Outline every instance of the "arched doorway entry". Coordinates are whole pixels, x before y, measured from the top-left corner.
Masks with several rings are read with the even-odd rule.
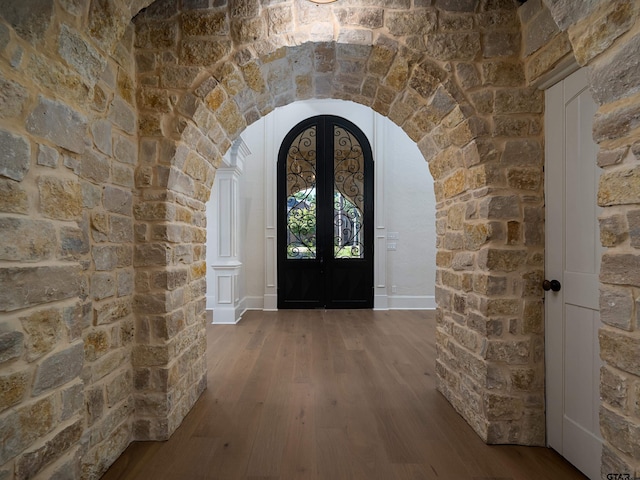
[[[278,308],[373,308],[373,159],[370,145],[364,133],[352,122],[338,116],[322,115],[303,120],[289,132],[281,145],[278,160]]]

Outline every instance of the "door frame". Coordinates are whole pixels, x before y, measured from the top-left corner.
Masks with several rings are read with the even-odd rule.
[[[281,290],[285,282],[285,266],[290,262],[292,271],[310,268],[320,280],[317,288],[323,293],[316,301],[308,300],[290,301],[290,308],[374,308],[375,231],[375,164],[373,150],[365,133],[358,125],[343,117],[331,114],[320,114],[306,118],[291,128],[279,145],[277,159],[276,200],[278,211],[276,216],[277,234],[277,270],[278,308],[286,308]],[[311,260],[288,259],[285,253],[287,248],[286,221],[286,161],[291,143],[302,133],[312,126],[316,126],[315,146],[316,158],[316,196],[318,200],[316,233],[318,241],[316,245],[327,247],[325,252],[319,251],[319,258]],[[335,126],[342,128],[355,138],[361,150],[364,173],[362,181],[363,192],[364,224],[361,232],[364,238],[363,258],[350,260],[338,259],[333,256],[334,224],[334,208],[333,201],[335,188],[334,139],[333,130]],[[332,287],[340,277],[330,278],[334,273],[343,269],[347,275],[354,271],[362,271],[366,277],[366,289],[358,294],[356,300],[340,299],[331,294]],[[348,285],[358,285],[360,282],[347,282]]]

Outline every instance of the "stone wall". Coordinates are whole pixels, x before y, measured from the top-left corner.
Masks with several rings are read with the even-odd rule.
[[[0,478],[97,478],[131,441],[134,409],[131,355],[135,329],[133,309],[134,279],[134,169],[139,160],[135,92],[134,30],[124,12],[120,15],[127,20],[114,25],[109,2],[83,6],[81,2],[33,2],[5,1],[0,8],[0,248]]]
[[[636,262],[635,219],[638,108],[634,50],[638,31],[633,1],[594,3],[555,2],[550,12],[559,29],[554,29],[540,3],[518,12],[512,0],[386,0],[373,7],[340,3],[319,7],[304,0],[256,1],[161,0],[141,11],[151,0],[22,2],[7,0],[0,9],[0,384],[0,478],[57,478],[63,470],[78,478],[97,478],[132,439],[165,439],[175,430],[205,387],[204,210],[219,160],[245,127],[279,106],[307,98],[339,98],[365,104],[398,124],[419,145],[435,179],[437,218],[438,388],[487,443],[544,444],[543,322],[540,283],[543,277],[542,92],[527,86],[551,67],[566,49],[566,40],[593,66],[592,79],[601,107],[595,126],[605,172],[600,196],[609,213],[602,218],[603,236],[611,248],[603,260],[603,301],[613,298],[601,339],[607,365],[603,370],[603,423],[606,440],[604,463],[610,472],[622,467],[637,474],[638,378],[634,276],[621,266]],[[526,26],[540,19],[548,28],[544,41],[534,49]],[[587,46],[596,31],[604,40]],[[609,15],[626,7],[631,15]]]
[[[604,364],[601,370],[600,394],[602,401],[600,413],[601,433],[605,441],[602,460],[602,478],[611,473],[629,474],[633,478],[640,476],[640,450],[638,446],[640,427],[640,338],[638,334],[638,244],[636,237],[640,184],[635,180],[640,158],[640,130],[637,119],[640,106],[640,62],[637,54],[640,43],[640,4],[631,0],[598,2],[530,0],[519,11],[526,40],[523,55],[528,82],[534,83],[547,74],[567,56],[573,56],[580,66],[588,66],[591,94],[600,107],[594,122],[594,139],[599,145],[598,164],[603,170],[599,185],[598,202],[604,209],[599,219],[601,244],[607,249],[602,258],[600,277],[600,315],[604,325],[600,332],[600,354]]]
[[[439,333],[438,387],[487,442],[540,444],[544,443],[542,307],[540,285],[542,277],[542,162],[541,133],[542,93],[526,87],[520,56],[519,22],[513,2],[436,2],[435,6],[411,6],[409,2],[382,7],[318,7],[302,1],[266,7],[250,2],[208,8],[167,1],[155,4],[135,18],[142,148],[142,155],[138,187],[142,193],[135,211],[148,212],[161,205],[160,217],[138,216],[141,235],[136,251],[152,259],[137,276],[144,279],[140,302],[148,300],[148,292],[163,299],[160,314],[166,319],[192,301],[198,317],[202,307],[201,300],[184,294],[201,290],[201,278],[193,274],[193,264],[202,259],[190,253],[199,245],[204,205],[219,159],[245,126],[280,105],[307,98],[339,98],[365,104],[399,124],[420,147],[432,170],[439,212],[437,290]],[[168,270],[182,273],[180,285],[148,287],[147,275]],[[197,339],[196,327],[164,345]],[[181,409],[176,409],[167,431],[179,422]],[[162,147],[176,154],[171,158],[158,153]],[[174,255],[187,248],[189,261]],[[177,386],[162,386],[170,398]],[[149,438],[159,433],[152,425]]]

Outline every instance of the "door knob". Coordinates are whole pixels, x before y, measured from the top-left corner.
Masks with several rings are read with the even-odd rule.
[[[544,280],[542,284],[542,286],[543,290],[548,291],[550,290],[554,292],[558,292],[561,288],[561,285],[559,281],[555,280]]]

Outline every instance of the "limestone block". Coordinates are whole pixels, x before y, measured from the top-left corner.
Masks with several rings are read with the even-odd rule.
[[[502,272],[510,272],[516,270],[525,264],[527,257],[527,250],[507,249],[485,248],[480,250],[477,259],[478,265],[481,269]]]
[[[34,44],[43,38],[46,31],[50,24],[53,12],[53,5],[47,2],[43,3],[37,2],[27,2],[16,0],[7,0],[0,14],[15,30],[18,35]]]
[[[226,40],[219,41],[217,40],[193,39],[182,39],[180,51],[181,52],[180,65],[213,65],[231,53],[231,42]]]
[[[53,350],[59,341],[62,330],[62,311],[55,309],[50,309],[39,311],[28,316],[20,319],[26,335],[25,341],[26,357],[29,362],[34,361]]]
[[[216,117],[222,127],[227,133],[229,137],[234,138],[240,131],[246,127],[246,124],[244,118],[233,101],[227,101],[220,107],[216,113]]]
[[[48,99],[39,95],[38,103],[27,119],[26,128],[28,132],[51,141],[59,146],[76,153],[83,153],[85,150],[85,139],[87,136],[87,120],[85,116],[75,111],[64,103]]]
[[[611,150],[607,150],[601,147],[598,151],[597,158],[597,165],[603,168],[609,166],[615,165],[620,163],[627,154],[629,149],[628,147],[622,147]]]
[[[603,438],[620,451],[633,458],[640,456],[640,447],[637,441],[638,427],[632,419],[616,412],[605,405],[601,405],[600,410],[600,427]]]
[[[495,196],[484,198],[480,203],[478,213],[480,218],[493,219],[505,219],[520,218],[520,202],[518,196],[512,195],[510,196]]]
[[[13,330],[6,324],[0,324],[0,363],[2,363],[21,356],[23,352],[24,334],[19,331]]]
[[[76,383],[64,388],[61,392],[61,420],[64,421],[69,419],[80,412],[80,411],[84,405],[84,383]]]
[[[534,16],[524,30],[524,56],[527,57],[545,45],[556,35],[560,32],[549,10],[544,7]]]
[[[526,77],[529,85],[544,74],[548,72],[562,59],[572,51],[571,43],[566,32],[562,32],[561,34],[557,35],[545,46],[536,52],[526,61],[525,68]]]
[[[142,87],[139,91],[139,97],[138,102],[141,107],[159,112],[167,113],[171,111],[171,107],[169,99],[169,95],[167,90],[159,88]]]
[[[132,249],[130,246],[112,245],[106,246],[94,246],[91,251],[96,270],[99,271],[111,271],[117,268],[127,267],[132,265]]]
[[[107,211],[124,215],[132,216],[132,192],[109,186],[105,186],[103,192],[103,203],[104,207]]]
[[[507,184],[512,188],[522,190],[538,191],[542,185],[543,177],[543,172],[538,168],[512,168],[507,170]]]
[[[184,36],[204,36],[229,35],[229,26],[224,12],[196,11],[187,11],[182,13],[181,18],[181,30]]]
[[[29,386],[29,382],[31,378],[30,372],[23,370],[19,372],[9,373],[0,375],[0,413],[13,406],[21,402],[24,398]]]
[[[73,446],[79,442],[83,432],[83,421],[79,419],[72,424],[62,429],[50,438],[40,447],[22,454],[17,458],[15,466],[16,474],[16,479],[23,479],[34,478],[39,472]]]
[[[613,247],[623,242],[628,238],[630,231],[624,215],[620,214],[606,214],[606,213],[598,218],[599,224],[601,244],[606,247]],[[630,212],[635,218],[633,224],[636,225],[635,221],[640,222],[640,218]],[[640,228],[637,230],[638,240],[640,240]]]
[[[504,340],[492,339],[487,342],[487,347],[485,353],[485,358],[488,360],[492,360],[504,362],[509,365],[528,365],[531,352],[530,340]]]
[[[521,89],[501,89],[496,92],[495,109],[497,114],[508,113],[542,113],[544,107],[543,96],[543,92],[536,89],[526,88]]]
[[[152,50],[168,50],[175,47],[177,30],[178,25],[174,22],[156,22],[142,23],[136,23],[136,31],[135,46],[138,48]]]
[[[631,289],[606,285],[601,285],[599,301],[601,322],[629,331],[633,329],[633,322],[635,319],[635,303]]]
[[[104,329],[96,329],[83,336],[85,360],[90,362],[94,361],[110,351],[111,343],[109,335]]]
[[[593,138],[598,144],[604,140],[615,139],[623,137],[633,130],[640,126],[640,102],[637,95],[629,101],[622,103],[613,108],[606,111],[600,111],[594,116],[593,131]]]
[[[501,276],[475,273],[473,277],[473,291],[482,294],[492,296],[505,294],[507,289],[507,279],[505,276]]]
[[[18,267],[5,268],[0,270],[0,311],[11,311],[31,306],[85,295],[87,290],[86,281],[80,266],[76,265],[68,265],[64,266]]]
[[[94,273],[91,278],[91,283],[92,295],[95,300],[101,300],[115,295],[116,291],[115,275],[108,273]]]
[[[384,16],[386,26],[391,34],[395,36],[418,35],[423,35],[435,31],[437,26],[437,16],[435,11],[431,10],[423,10],[418,16],[415,12],[405,11],[387,11]]]
[[[524,211],[524,245],[531,246],[542,246],[544,243],[544,213],[541,208],[534,206],[525,206]]]
[[[640,338],[632,333],[626,332],[606,326],[599,329],[600,351],[600,356],[607,364],[640,377],[640,357],[637,352],[640,351]]]
[[[485,58],[508,57],[517,55],[520,50],[520,34],[518,33],[489,31],[481,36],[483,40],[482,49],[483,57]]]
[[[39,365],[36,372],[32,389],[32,395],[39,395],[50,389],[64,384],[78,377],[81,372],[84,360],[84,351],[82,343],[77,343],[72,345],[64,350],[54,353],[45,358]]]
[[[88,18],[89,20],[89,33],[93,39],[97,41],[100,47],[105,51],[111,51],[117,41],[121,39],[124,31],[131,17],[128,7],[126,10],[119,4],[103,0],[95,0],[90,3]]]
[[[619,170],[605,172],[599,179],[598,198],[598,204],[602,206],[619,205],[640,203],[640,167],[632,167]]]
[[[134,252],[134,266],[166,266],[170,264],[172,255],[171,247],[165,244],[160,243],[156,244],[136,245]]]
[[[109,241],[113,243],[133,243],[134,238],[133,233],[133,224],[132,219],[118,216],[112,216],[110,219],[110,227],[108,237]]]
[[[127,370],[123,375],[119,375],[106,385],[106,401],[107,407],[111,408],[131,394],[132,386],[132,376],[131,371]]]
[[[88,42],[78,32],[63,24],[61,26],[58,41],[58,52],[63,59],[80,73],[82,77],[89,80],[92,85],[96,83],[106,66],[106,59]]]
[[[480,85],[481,81],[480,75],[474,63],[467,63],[461,62],[456,64],[456,73],[462,87],[466,90],[468,90]]]
[[[30,144],[24,137],[12,133],[4,129],[0,129],[0,175],[21,182],[29,170],[31,158],[31,149]]]
[[[104,120],[98,120],[91,125],[91,133],[93,137],[93,142],[97,149],[106,155],[111,155],[112,151],[111,132],[111,122]]]
[[[591,90],[595,101],[600,104],[609,103],[640,91],[640,62],[637,52],[640,47],[640,33],[625,43],[623,47],[615,51],[614,55],[607,57],[605,61],[596,62],[589,71]],[[621,21],[631,21],[632,19],[623,17]],[[617,3],[624,5],[624,1]]]
[[[13,81],[5,79],[0,73],[0,118],[11,118],[18,117],[22,113],[29,98],[28,91],[21,85]]]
[[[131,105],[135,105],[135,94],[136,88],[133,79],[129,75],[124,69],[119,69],[117,77],[117,93],[120,97]]]
[[[500,158],[500,163],[515,166],[541,166],[543,159],[543,151],[539,141],[532,139],[520,139],[516,140],[508,140],[505,144],[504,150]]]
[[[479,52],[481,47],[480,34],[476,32],[471,32],[467,33],[437,33],[429,36],[429,40],[426,46],[426,53],[436,59],[444,61],[457,60],[473,60]]]
[[[438,30],[442,32],[454,32],[464,30],[473,30],[473,16],[465,13],[453,13],[441,12],[438,21]]]
[[[444,180],[443,185],[443,191],[445,198],[450,198],[455,196],[465,191],[466,189],[466,177],[464,169],[459,169],[451,175]]]
[[[616,285],[625,285],[640,286],[640,256],[629,253],[605,253],[602,257],[602,263],[600,269],[600,281],[604,283],[610,283]]]
[[[368,69],[369,73],[380,77],[384,77],[388,71],[389,68],[398,51],[398,47],[397,43],[383,36],[373,47],[368,62]],[[418,75],[426,73],[429,69],[428,67],[423,67],[416,72]]]
[[[109,107],[109,118],[113,123],[117,127],[129,134],[134,134],[136,127],[136,116],[130,105],[121,98],[117,96],[115,96]]]
[[[117,272],[117,297],[128,296],[133,294],[134,288],[134,276],[133,271],[129,270],[121,270]]]
[[[505,87],[510,87],[522,85],[524,82],[524,72],[521,64],[509,62],[500,62],[492,61],[482,63],[482,68],[483,84]]]
[[[355,7],[349,7],[345,8],[338,8],[333,12],[341,25],[353,25],[370,29],[382,28],[383,24],[383,9],[374,7],[359,8]]]
[[[55,177],[40,177],[38,184],[40,195],[40,210],[46,217],[63,220],[77,220],[81,213],[83,204],[82,193],[80,185],[77,181],[62,179]]]
[[[514,397],[487,392],[484,396],[483,401],[486,409],[487,419],[490,420],[517,420],[523,415],[524,405],[521,397]]]
[[[550,10],[556,23],[562,30],[566,30],[569,25],[577,23],[580,20],[588,16],[600,2],[600,0],[560,0],[562,1],[550,2],[545,2],[545,4]]]
[[[588,16],[570,27],[568,31],[576,59],[580,65],[584,65],[590,60],[605,50],[620,36],[629,30],[633,23],[636,16],[634,9],[634,2],[630,0],[607,0],[600,3],[596,9]]]
[[[0,260],[35,262],[45,260],[51,257],[56,247],[56,235],[54,227],[50,222],[17,218],[5,217],[0,219]]]
[[[55,413],[55,395],[51,395],[31,403],[19,405],[15,409],[10,411],[0,424],[0,438],[6,439],[0,452],[0,464],[4,464],[9,460],[15,457],[26,449],[37,439],[49,432],[54,428],[56,422]]]
[[[197,77],[200,72],[200,68],[174,65],[165,65],[160,72],[160,87],[165,88],[177,88],[186,89],[190,87]]]
[[[106,301],[94,306],[94,324],[99,325],[109,324],[129,316],[132,312],[131,300],[128,298],[121,298],[117,299]]]

